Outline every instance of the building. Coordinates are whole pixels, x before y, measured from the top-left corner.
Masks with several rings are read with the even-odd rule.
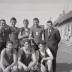
[[[54,23],[55,27],[57,27],[59,29],[60,33],[62,39],[69,40],[72,38],[72,11],[71,11],[67,13],[62,12],[64,13],[62,14],[60,14],[60,15]]]

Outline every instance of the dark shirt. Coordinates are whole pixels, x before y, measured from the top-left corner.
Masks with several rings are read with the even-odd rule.
[[[19,39],[21,47],[22,46],[25,44],[23,44],[23,40],[29,38],[30,31],[29,27],[26,31],[23,26],[20,30],[21,34],[21,36],[25,35],[24,37]],[[28,35],[26,35],[26,34],[27,34]]]
[[[11,32],[10,27],[7,25],[6,25],[1,29],[0,30],[0,42],[5,42],[9,40],[9,35]]]
[[[21,36],[26,35],[24,37],[19,40],[22,40],[28,38],[29,38],[30,30],[28,27],[25,31],[24,27],[23,26],[20,30],[21,34]]]
[[[10,27],[11,31],[10,37],[9,35],[10,40],[14,42],[18,40],[19,28],[15,27]]]
[[[29,35],[24,38],[28,38],[30,33],[30,29],[28,27],[26,31],[24,28],[25,27],[21,28],[21,32],[20,30],[21,34],[21,35],[25,35],[27,33]]]
[[[24,51],[22,51],[21,58],[21,62],[27,66],[29,65],[29,64],[32,60],[32,54],[29,54],[28,57],[26,55]]]
[[[15,51],[16,50],[11,50],[11,54],[7,53],[6,49],[4,49],[3,60],[3,64],[5,68],[13,63],[13,55]]]

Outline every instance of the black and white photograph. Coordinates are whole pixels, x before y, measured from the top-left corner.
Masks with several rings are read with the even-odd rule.
[[[0,72],[72,72],[72,0],[0,0]]]

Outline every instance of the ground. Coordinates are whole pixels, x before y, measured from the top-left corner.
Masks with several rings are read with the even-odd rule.
[[[62,41],[59,43],[59,47],[57,55],[57,72],[72,72],[72,46],[68,46],[67,44]]]

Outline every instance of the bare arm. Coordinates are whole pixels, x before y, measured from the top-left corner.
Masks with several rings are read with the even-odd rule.
[[[19,39],[22,39],[28,37],[28,34],[25,34],[21,35],[21,31],[18,36]]]
[[[32,55],[32,60],[29,65],[28,68],[32,68],[37,62],[36,58],[36,54],[34,52]]]
[[[45,57],[42,59],[42,63],[44,60],[53,60],[53,56],[49,48],[47,48],[46,52],[49,56],[50,57]]]
[[[44,40],[44,30],[43,28],[42,35],[42,40]]]
[[[5,68],[3,64],[4,56],[4,52],[6,51],[2,50],[1,55],[1,67],[3,71]]]

